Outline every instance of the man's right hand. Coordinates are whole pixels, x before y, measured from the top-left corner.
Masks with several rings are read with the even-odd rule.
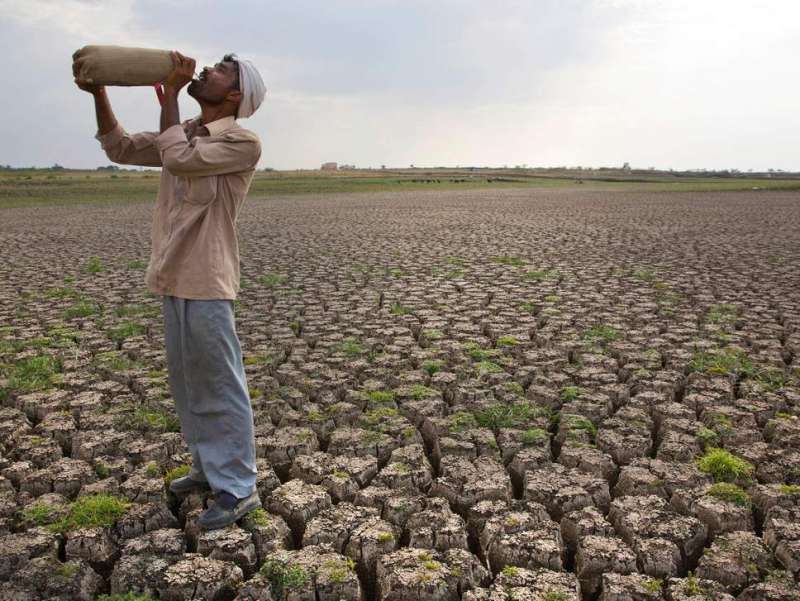
[[[90,83],[85,80],[80,80],[76,77],[74,80],[78,88],[86,92],[96,95],[104,91],[104,86],[97,84]]]

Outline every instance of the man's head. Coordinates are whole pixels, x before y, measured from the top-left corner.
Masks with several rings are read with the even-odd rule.
[[[223,59],[212,67],[206,67],[202,70],[198,79],[191,82],[188,88],[188,93],[202,104],[207,104],[221,106],[228,104],[232,114],[240,118],[250,117],[260,105],[263,100],[266,90],[261,76],[251,61],[240,59],[234,54],[226,54]]]
[[[202,104],[221,105],[228,103],[232,106],[234,115],[242,97],[238,62],[233,55],[228,54],[219,62],[212,67],[207,66],[203,68],[198,78],[190,83],[187,90],[189,94]]]

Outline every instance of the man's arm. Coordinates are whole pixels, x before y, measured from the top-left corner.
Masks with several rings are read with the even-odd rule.
[[[260,144],[257,137],[249,132],[242,131],[223,140],[210,141],[205,137],[197,138],[193,145],[189,143],[185,132],[179,123],[178,95],[180,91],[193,77],[195,68],[195,61],[174,51],[172,55],[174,68],[164,85],[164,100],[161,113],[161,133],[158,137],[157,145],[161,153],[163,166],[175,176],[195,177],[217,175],[245,171],[255,167],[260,157]]]
[[[144,132],[130,135],[125,132],[119,124],[113,112],[105,87],[76,80],[75,81],[79,88],[93,95],[98,132],[96,137],[100,142],[109,159],[116,163],[146,166],[162,166],[161,158],[155,143],[157,136],[157,132]]]
[[[190,82],[194,75],[195,69],[195,60],[174,51],[171,54],[174,66],[173,69],[164,85],[164,100],[162,106],[160,120],[160,132],[163,133],[172,126],[180,123],[178,96],[181,89]]]

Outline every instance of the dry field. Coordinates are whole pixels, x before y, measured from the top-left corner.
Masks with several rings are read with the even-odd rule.
[[[10,208],[0,215],[0,599],[113,599],[477,601],[787,601],[800,599],[800,206],[799,192],[656,193],[552,189],[504,189],[282,197],[248,201],[240,223],[243,287],[236,311],[255,415],[262,510],[226,530],[202,533],[195,524],[205,498],[168,495],[164,483],[185,471],[188,458],[166,382],[159,300],[143,290],[151,214],[150,204]]]

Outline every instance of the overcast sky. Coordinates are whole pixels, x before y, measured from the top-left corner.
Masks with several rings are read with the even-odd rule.
[[[108,163],[93,136],[96,130],[91,98],[73,85],[70,67],[72,51],[84,45],[105,43],[175,49],[197,58],[199,65],[212,64],[230,50],[257,62],[268,88],[267,98],[255,116],[240,123],[261,135],[263,168],[317,168],[325,160],[362,166],[459,165],[603,166],[630,162],[633,167],[677,168],[800,169],[798,138],[800,131],[800,3],[795,0],[319,0],[228,0],[224,2],[168,0],[0,0],[0,39],[4,40],[7,88],[0,98],[0,117],[5,140],[0,147],[0,165],[94,167]],[[111,88],[110,94],[118,119],[128,131],[157,129],[159,108],[152,88]],[[185,96],[181,104],[183,119],[197,114],[197,103]]]

